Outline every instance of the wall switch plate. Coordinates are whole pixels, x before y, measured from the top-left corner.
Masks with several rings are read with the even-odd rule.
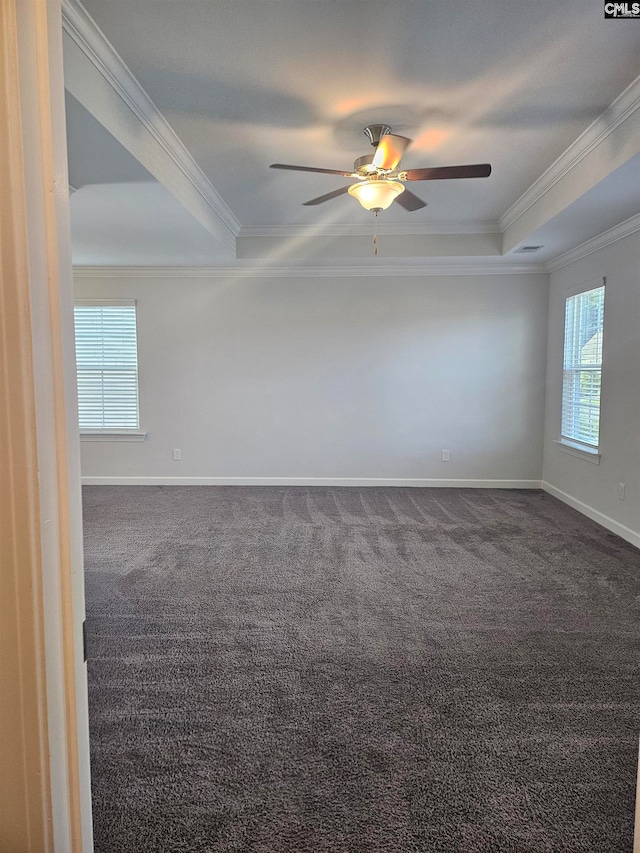
[[[173,460],[176,461],[181,461],[181,449],[177,448],[173,449]]]
[[[450,450],[446,449],[441,450],[441,460],[444,461],[450,461]]]
[[[618,497],[621,501],[625,499],[625,484],[623,483],[619,483],[618,490]]]

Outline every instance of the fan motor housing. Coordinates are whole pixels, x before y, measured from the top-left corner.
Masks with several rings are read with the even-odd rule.
[[[377,169],[373,165],[374,154],[368,154],[357,158],[354,162],[354,172],[358,172],[365,175],[377,171]]]

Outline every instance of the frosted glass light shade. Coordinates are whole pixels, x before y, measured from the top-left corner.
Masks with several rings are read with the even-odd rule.
[[[366,210],[372,211],[383,210],[388,208],[396,197],[403,192],[405,188],[403,184],[399,182],[390,180],[367,180],[355,184],[349,187],[348,192],[351,196],[355,197]]]

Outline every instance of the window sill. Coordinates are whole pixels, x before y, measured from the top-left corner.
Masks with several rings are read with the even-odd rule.
[[[597,449],[590,449],[584,446],[566,439],[555,440],[555,443],[560,451],[582,459],[596,465],[600,464],[601,455]]]
[[[135,442],[141,442],[145,440],[147,432],[137,431],[121,432],[116,430],[114,431],[94,431],[80,432],[80,441],[90,441]]]

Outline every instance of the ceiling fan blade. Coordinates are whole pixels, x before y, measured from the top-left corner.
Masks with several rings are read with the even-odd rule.
[[[490,164],[476,164],[474,165],[467,165],[412,169],[402,173],[402,180],[413,181],[450,179],[459,178],[471,178],[488,177],[491,173],[491,168]]]
[[[414,211],[426,207],[427,203],[423,201],[410,191],[406,189],[396,197],[395,201],[408,211]]]
[[[392,134],[386,134],[382,136],[376,150],[372,163],[377,169],[394,170],[399,163],[406,149],[411,142],[408,138]]]
[[[336,175],[347,177],[353,177],[353,171],[342,171],[320,168],[277,163],[270,165],[270,168],[289,170],[311,172]]]
[[[317,205],[330,200],[348,192],[350,185],[348,185],[341,188],[315,198],[303,203],[306,206],[310,206]]]

